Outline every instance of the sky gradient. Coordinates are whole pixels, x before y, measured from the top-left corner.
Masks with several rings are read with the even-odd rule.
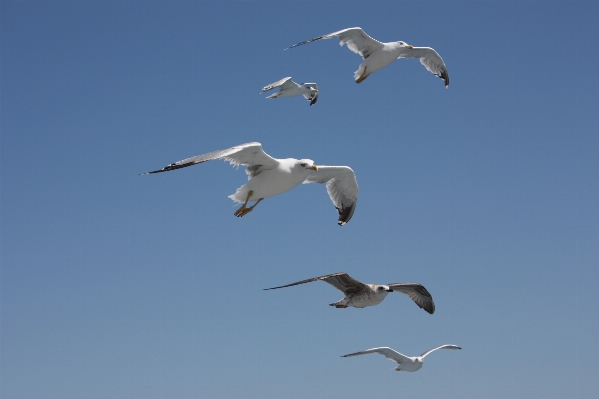
[[[541,398],[594,397],[599,394],[599,147],[598,2],[425,2],[25,2],[0,2],[1,247],[0,292],[0,397],[6,398],[347,398],[371,395],[429,398]],[[226,197],[247,180],[244,172],[217,161],[157,175],[138,176],[184,158],[256,140],[275,158],[311,158],[318,164],[351,166],[361,191],[354,218],[342,228],[323,185],[306,185],[264,201],[244,219],[232,216],[237,206]],[[436,48],[445,61],[451,79],[449,90],[415,60],[400,60],[357,85],[352,79],[361,59],[333,39],[283,51],[293,43],[357,25],[376,39]],[[391,295],[379,307],[338,309],[327,306],[343,296],[323,281],[269,292],[262,289],[342,270],[365,283],[420,282],[432,293],[437,311],[430,316],[402,295]],[[385,345],[411,357],[441,344],[457,344],[464,350],[433,352],[418,373],[396,373],[393,364],[380,355],[340,358],[345,354]],[[268,100],[258,94],[262,87],[287,75],[297,82],[317,82],[321,94],[312,108],[302,97]]]

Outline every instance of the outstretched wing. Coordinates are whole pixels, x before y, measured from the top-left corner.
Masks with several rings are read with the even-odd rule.
[[[291,77],[287,77],[278,81],[265,86],[259,94],[266,92],[278,87],[281,87],[281,90],[297,86],[297,84],[291,80]]]
[[[314,83],[303,83],[303,85],[315,89],[315,91],[311,91],[310,93],[303,94],[304,98],[309,101],[310,101],[310,106],[314,105],[317,101],[319,92],[318,93],[318,88],[316,84]]]
[[[354,279],[345,272],[340,272],[304,280],[289,284],[281,286],[266,289],[264,290],[269,290],[288,287],[311,282],[316,281],[322,280],[330,284],[336,288],[341,291],[346,295],[368,289],[367,285],[362,283],[359,281]]]
[[[306,99],[306,100],[310,101],[310,106],[314,105],[317,101],[318,97],[318,92],[310,92],[312,93],[303,94],[303,95]]]
[[[365,59],[369,57],[374,52],[383,48],[383,43],[380,42],[374,39],[367,34],[359,27],[345,29],[298,43],[286,49],[285,50],[309,43],[315,41],[322,39],[329,39],[336,36],[340,38],[340,45],[347,44],[348,48],[353,52],[360,55]]]
[[[433,314],[435,310],[435,306],[431,294],[427,291],[425,287],[418,283],[391,283],[393,284],[386,284],[394,291],[403,293],[409,296],[418,306],[426,311],[431,314]]]
[[[418,58],[423,66],[430,72],[444,80],[445,86],[447,88],[449,84],[449,79],[446,66],[440,55],[433,49],[429,47],[414,47],[411,49],[406,48],[404,52],[402,52],[398,58]]]
[[[374,353],[378,353],[383,355],[388,359],[394,361],[399,364],[411,360],[410,358],[388,347],[382,347],[370,349],[363,351],[345,355],[341,357],[349,357],[368,354]]]
[[[448,344],[446,345],[442,345],[438,347],[432,349],[420,355],[421,358],[423,358],[432,352],[441,349],[462,349],[462,348],[456,345]]]
[[[258,174],[263,170],[276,168],[279,163],[277,159],[271,157],[264,152],[260,143],[256,142],[252,142],[196,156],[172,163],[161,169],[144,173],[143,174],[150,174],[164,172],[182,168],[198,164],[204,162],[217,159],[223,159],[236,166],[245,165],[248,176],[252,177]]]
[[[339,213],[338,225],[345,225],[352,217],[356,206],[358,195],[358,187],[355,175],[352,169],[346,166],[318,166],[318,170],[311,173],[303,183],[326,183],[327,192]]]

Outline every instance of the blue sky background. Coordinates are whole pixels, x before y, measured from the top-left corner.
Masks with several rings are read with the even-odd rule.
[[[23,2],[0,2],[1,64],[1,397],[11,398],[349,398],[370,395],[430,398],[552,398],[597,396],[599,364],[599,98],[597,2]],[[273,157],[311,158],[318,164],[352,166],[357,176],[361,195],[353,220],[342,228],[323,185],[307,185],[263,202],[247,218],[234,218],[235,205],[226,197],[245,182],[245,174],[217,161],[158,175],[138,176],[179,159],[255,140]],[[446,61],[451,81],[449,89],[414,60],[400,60],[357,85],[352,77],[361,60],[333,39],[282,52],[294,43],[356,25],[380,41],[398,41],[435,48]],[[326,306],[343,295],[323,282],[274,291],[261,289],[344,270],[363,282],[420,282],[432,293],[437,310],[430,316],[402,295],[393,295],[377,307],[339,310]],[[411,356],[447,342],[464,350],[434,352],[418,373],[397,373],[381,355],[343,359],[340,355],[384,345]],[[320,85],[320,99],[312,108],[301,98],[269,100],[257,94],[263,86],[286,76]]]

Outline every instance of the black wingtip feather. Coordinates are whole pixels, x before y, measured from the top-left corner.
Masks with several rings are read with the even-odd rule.
[[[338,225],[342,226],[349,222],[350,221],[354,213],[357,201],[356,201],[348,207],[336,208],[338,210],[339,214]]]
[[[284,51],[289,49],[297,47],[311,42],[322,39],[325,36],[321,36],[316,38],[304,41],[293,45],[289,47],[284,49]]]

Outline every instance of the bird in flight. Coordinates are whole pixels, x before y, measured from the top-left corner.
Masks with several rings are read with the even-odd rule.
[[[338,225],[345,225],[353,216],[358,196],[358,187],[355,175],[352,169],[347,166],[316,166],[313,160],[288,158],[284,159],[275,159],[264,152],[260,143],[256,142],[251,142],[185,159],[168,165],[161,169],[144,173],[141,175],[160,173],[182,168],[217,159],[223,159],[236,166],[245,165],[249,181],[228,197],[243,205],[235,211],[234,216],[243,217],[254,209],[262,200],[288,191],[303,183],[325,183],[329,195],[339,214]],[[251,201],[256,201],[251,207],[246,206]]]
[[[318,98],[318,94],[319,92],[316,83],[304,83],[298,84],[292,81],[291,77],[287,77],[265,86],[260,94],[274,89],[280,87],[279,91],[267,97],[268,98],[279,98],[303,95],[305,99],[309,101],[311,106],[315,104]]]
[[[344,293],[345,297],[341,300],[329,305],[338,308],[346,308],[350,306],[361,308],[377,305],[383,301],[389,292],[399,292],[408,295],[419,307],[424,309],[428,313],[433,314],[435,310],[435,306],[431,294],[427,291],[425,287],[418,283],[394,283],[385,285],[371,284],[365,284],[353,278],[344,272],[336,273],[300,281],[282,286],[264,289],[268,290],[278,289],[321,280],[326,282]]]
[[[418,370],[422,367],[424,357],[434,351],[441,349],[462,349],[461,347],[454,345],[448,344],[446,345],[442,345],[425,352],[419,356],[413,357],[408,357],[388,347],[383,347],[370,349],[363,351],[344,355],[341,357],[350,357],[374,353],[378,353],[397,363],[399,365],[394,369],[397,371],[403,371],[414,372]]]
[[[449,78],[446,66],[440,55],[433,49],[429,47],[415,47],[402,41],[383,43],[376,40],[371,37],[358,27],[354,27],[338,31],[298,43],[286,49],[285,50],[323,39],[329,39],[333,37],[339,37],[341,46],[347,44],[348,48],[353,52],[360,55],[364,60],[354,75],[356,83],[360,83],[366,79],[369,75],[389,65],[399,58],[417,58],[426,69],[443,80],[446,88],[449,86]]]

